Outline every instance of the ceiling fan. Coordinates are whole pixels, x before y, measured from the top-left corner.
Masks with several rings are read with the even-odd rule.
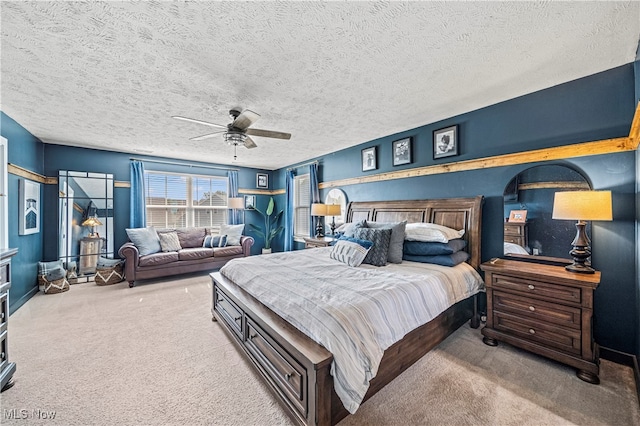
[[[222,129],[221,130],[195,137],[190,138],[189,140],[198,141],[207,139],[222,135],[226,143],[234,146],[234,160],[237,159],[236,148],[240,145],[250,149],[258,147],[250,136],[256,136],[283,139],[287,140],[291,138],[291,134],[282,132],[267,130],[249,128],[252,124],[260,118],[260,115],[250,110],[234,107],[229,112],[232,122],[227,125],[221,125],[195,119],[179,116],[171,116],[176,119],[191,122]]]

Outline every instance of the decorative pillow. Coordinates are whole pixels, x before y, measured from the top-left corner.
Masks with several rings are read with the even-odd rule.
[[[234,225],[227,225],[223,224],[220,228],[220,235],[227,235],[227,245],[229,246],[240,245],[240,239],[242,235],[244,228],[244,224]]]
[[[53,268],[48,270],[48,271],[45,275],[46,280],[50,282],[62,279],[66,277],[66,270],[61,266],[60,266]]]
[[[57,261],[43,262],[38,262],[38,275],[45,275],[54,269],[61,268],[64,270],[63,265],[63,261],[61,260],[55,260]]]
[[[453,239],[445,243],[436,242],[406,241],[404,243],[404,255],[443,255],[455,253],[465,248],[468,243],[462,239]]]
[[[424,256],[404,255],[403,258],[404,260],[423,263],[431,263],[440,265],[445,266],[454,266],[460,263],[464,262],[469,258],[469,254],[463,251],[459,251],[453,254],[445,255]]]
[[[366,240],[357,239],[352,237],[342,236],[338,239],[357,243],[366,249],[368,249],[372,247],[373,246],[373,242]]]
[[[227,235],[207,235],[204,240],[203,247],[207,248],[211,248],[224,247],[227,245]]]
[[[405,229],[407,222],[403,220],[403,222],[390,223],[374,222],[366,222],[366,227],[376,229],[391,229],[392,232],[390,241],[387,261],[391,263],[401,263],[403,254],[403,245],[405,237]]]
[[[438,242],[447,243],[451,239],[460,239],[464,234],[464,230],[456,230],[440,225],[429,223],[410,223],[406,225],[405,232],[405,239],[411,241],[417,241]]]
[[[111,267],[124,263],[122,259],[114,259],[106,258],[102,256],[98,258],[96,267],[100,268],[104,268]]]
[[[130,240],[137,248],[141,256],[156,253],[161,251],[160,241],[156,230],[152,227],[148,227],[146,228],[127,228],[126,232]]]
[[[203,243],[206,233],[206,229],[203,227],[190,227],[186,228],[179,228],[175,230],[178,237],[179,243],[181,248],[198,248],[202,247]]]
[[[180,250],[182,247],[179,240],[177,232],[167,232],[165,233],[158,233],[160,243],[162,252],[171,252]]]
[[[337,260],[348,265],[348,266],[355,267],[360,266],[370,250],[370,248],[366,248],[356,242],[345,239],[339,239],[334,245],[330,253],[330,258]]]
[[[354,232],[354,238],[371,241],[374,244],[367,254],[363,262],[369,264],[376,266],[386,266],[389,248],[389,244],[391,236],[391,229],[357,228]]]
[[[364,219],[359,221],[355,222],[344,223],[335,230],[336,233],[340,233],[347,237],[353,237],[355,229],[359,228],[366,227],[366,222]]]

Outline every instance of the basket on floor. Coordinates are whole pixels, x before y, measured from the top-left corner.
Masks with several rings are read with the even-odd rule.
[[[98,285],[109,285],[119,283],[124,280],[124,270],[123,263],[121,262],[114,265],[104,266],[98,265],[96,269],[95,282]]]
[[[65,292],[69,290],[69,283],[67,279],[67,272],[63,267],[62,260],[50,262],[38,262],[38,284],[40,289],[46,294],[52,294]]]

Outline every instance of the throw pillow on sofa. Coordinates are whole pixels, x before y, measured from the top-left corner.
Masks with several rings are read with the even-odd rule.
[[[229,246],[240,245],[240,239],[242,235],[244,228],[244,224],[234,225],[228,225],[222,224],[220,230],[220,235],[227,235],[227,245]]]
[[[182,249],[178,236],[177,232],[166,232],[164,233],[158,233],[161,248],[162,252],[166,252],[177,251]]]
[[[145,228],[127,228],[126,232],[130,240],[137,248],[141,256],[156,253],[161,251],[161,247],[159,238],[155,228],[151,227]]]
[[[227,246],[227,235],[207,235],[204,240],[203,247],[208,248],[214,248],[223,247]]]

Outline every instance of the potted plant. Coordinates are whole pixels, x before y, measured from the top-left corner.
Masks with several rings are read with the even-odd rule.
[[[265,243],[262,253],[271,253],[271,240],[283,231],[284,227],[277,225],[283,213],[282,209],[272,217],[275,205],[273,197],[271,197],[268,205],[266,211],[262,211],[255,206],[252,208],[256,211],[264,218],[264,229],[253,224],[249,224],[249,227],[256,232],[259,236],[263,238]]]

